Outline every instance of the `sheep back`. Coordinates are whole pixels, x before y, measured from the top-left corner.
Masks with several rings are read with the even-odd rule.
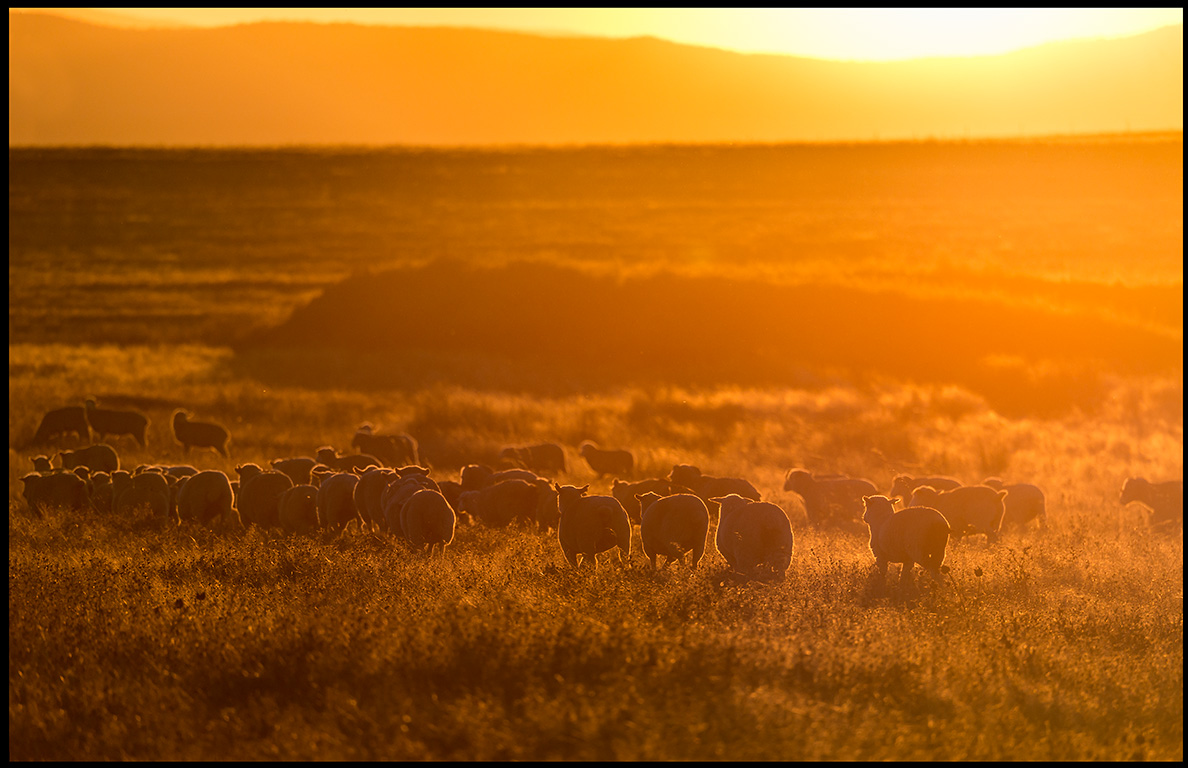
[[[518,447],[513,446],[505,447],[500,453],[500,460],[511,465],[526,469],[539,474],[544,473],[566,472],[566,464],[564,450],[558,443],[543,443],[534,445]]]
[[[783,577],[790,563],[793,551],[793,536],[788,518],[781,508],[768,502],[756,502],[736,494],[712,499],[722,507],[715,543],[718,550],[733,570],[747,577]]]
[[[910,578],[911,567],[917,562],[939,581],[946,548],[951,530],[948,521],[937,509],[923,506],[911,506],[896,512],[890,497],[874,495],[864,499],[866,510],[863,517],[870,530],[870,547],[880,571],[885,573],[887,563],[899,563],[903,565],[901,578]]]
[[[633,456],[630,451],[619,449],[601,449],[591,441],[584,441],[579,447],[579,452],[593,471],[601,476],[610,475],[621,477],[630,477],[633,472]]]
[[[315,459],[308,457],[292,457],[281,459],[274,459],[269,463],[272,468],[289,476],[295,485],[311,484],[311,470],[318,463]]]
[[[1120,500],[1123,505],[1133,502],[1140,502],[1152,510],[1149,522],[1153,526],[1168,525],[1178,521],[1182,524],[1183,512],[1183,480],[1177,480],[1153,483],[1141,477],[1132,477],[1125,480]]]
[[[78,467],[86,467],[93,471],[102,471],[113,472],[119,469],[119,458],[114,448],[105,444],[97,444],[71,451],[63,451],[59,454],[63,469],[74,469]]]
[[[408,498],[401,511],[402,527],[405,537],[417,548],[428,546],[430,553],[436,546],[444,553],[444,548],[452,542],[456,523],[455,513],[441,493],[431,489],[421,489]]]
[[[85,411],[82,406],[69,406],[51,410],[45,413],[35,433],[29,442],[30,446],[48,444],[53,438],[70,433],[75,434],[80,442],[89,442],[91,437]]]
[[[940,492],[929,486],[920,486],[913,492],[909,506],[921,506],[934,508],[944,516],[950,527],[950,535],[957,538],[974,534],[986,534],[988,541],[996,541],[1005,511],[1004,500],[1008,492],[996,490],[987,486],[978,485],[960,487]]]
[[[360,516],[354,502],[354,489],[360,477],[350,473],[340,472],[324,479],[318,487],[317,504],[320,527],[329,530],[341,531],[353,520],[359,520]]]
[[[194,520],[209,527],[221,519],[227,527],[241,527],[242,523],[237,512],[233,507],[234,497],[230,479],[220,470],[204,470],[186,478],[177,493],[177,506],[180,520]]]
[[[278,517],[281,528],[289,533],[304,535],[312,534],[318,527],[317,488],[309,484],[296,484],[282,493],[278,500]]]
[[[558,542],[566,559],[575,569],[583,558],[591,561],[597,566],[596,555],[618,545],[620,559],[630,556],[631,524],[621,504],[611,496],[584,496],[586,488],[553,485],[557,494],[560,517],[558,524]]]
[[[102,440],[108,435],[120,436],[127,435],[132,436],[143,449],[147,446],[146,437],[149,420],[144,414],[133,410],[101,409],[97,407],[94,400],[87,400],[85,404],[85,415],[90,427],[98,435],[98,439]]]
[[[242,480],[238,498],[238,508],[244,524],[254,524],[263,529],[280,527],[279,508],[279,498],[285,491],[294,486],[292,479],[278,470],[260,471],[246,480]]]
[[[640,533],[644,553],[650,560],[653,567],[657,567],[657,557],[662,555],[669,561],[683,559],[685,553],[692,552],[691,568],[696,569],[704,553],[708,536],[709,512],[705,502],[695,495],[682,493],[659,498],[653,493],[649,492],[640,496],[640,503],[650,502],[642,512]]]
[[[30,474],[21,478],[23,485],[23,495],[31,511],[38,515],[42,515],[43,509],[63,508],[74,511],[86,510],[91,506],[87,488],[87,483],[80,477],[70,472],[57,472],[49,475]]]

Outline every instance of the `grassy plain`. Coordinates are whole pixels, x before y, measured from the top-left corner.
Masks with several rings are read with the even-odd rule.
[[[923,290],[974,290],[986,271],[957,256],[982,253],[991,272],[1033,282],[1032,298],[1072,312],[1095,290],[1126,320],[1182,337],[1182,303],[1132,302],[1121,287],[1182,285],[1182,142],[1154,151],[1123,144],[1095,157],[1061,144],[1037,161],[991,146],[954,165],[950,146],[892,167],[883,155],[817,155],[830,173],[796,178],[805,165],[769,149],[665,159],[675,149],[606,150],[592,162],[580,153],[396,153],[379,164],[403,181],[390,190],[357,152],[296,161],[289,153],[142,154],[10,155],[10,210],[9,753],[11,759],[1183,759],[1183,536],[1149,532],[1141,509],[1116,503],[1125,476],[1183,477],[1182,354],[1135,367],[1098,359],[1093,397],[1061,409],[1003,414],[975,385],[818,363],[789,370],[783,382],[606,379],[585,387],[581,370],[471,350],[393,346],[366,355],[344,343],[337,351],[238,346],[247,331],[281,323],[292,308],[351,271],[351,255],[384,242],[388,268],[464,251],[482,262],[505,250],[629,271],[661,253],[699,275],[721,270],[721,251],[743,253],[732,267],[785,280],[794,272],[851,286],[910,273]],[[575,454],[580,440],[633,448],[642,475],[661,475],[678,462],[748,479],[791,515],[796,542],[788,579],[778,584],[736,584],[715,551],[695,570],[646,568],[635,537],[631,562],[572,572],[553,538],[522,530],[460,529],[445,558],[428,560],[396,544],[351,531],[338,540],[214,535],[202,528],[61,512],[32,516],[19,493],[33,450],[24,446],[42,412],[95,395],[103,405],[139,408],[151,418],[148,448],[117,440],[123,463],[183,460],[165,425],[179,405],[231,428],[231,458],[192,453],[196,466],[222,469],[344,444],[363,419],[415,435],[439,478],[470,461],[492,461],[503,444],[555,439],[569,449],[569,481],[606,491]],[[862,533],[809,528],[796,497],[781,488],[791,466],[865,476],[884,489],[898,471],[1034,482],[1046,490],[1050,527],[1013,534],[991,547],[977,537],[950,544],[951,582],[919,593],[877,586]],[[932,234],[953,255],[950,273],[906,257]],[[985,183],[945,209],[945,178],[956,173]],[[1000,243],[1004,226],[1044,251],[1020,259]],[[1146,258],[1124,262],[1101,244],[1102,235]],[[1116,170],[1097,186],[1073,181],[1088,168]],[[881,180],[850,191],[837,170]],[[849,241],[864,221],[878,236],[860,247]],[[1090,286],[1066,292],[1059,265]],[[1057,214],[1048,224],[1020,213],[1028,206]],[[817,255],[785,245],[817,239]],[[1024,372],[1055,363],[1029,358]]]

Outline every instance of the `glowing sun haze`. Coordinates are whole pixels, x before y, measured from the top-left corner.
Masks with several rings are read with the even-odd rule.
[[[1171,24],[1183,24],[1183,9],[695,9],[516,9],[512,8],[380,9],[203,9],[115,8],[97,9],[129,16],[204,26],[217,26],[265,20],[296,20],[388,25],[480,27],[538,33],[626,37],[649,35],[684,44],[722,48],[747,53],[767,53],[842,60],[893,60],[925,57],[997,54],[1057,40],[1128,36]]]

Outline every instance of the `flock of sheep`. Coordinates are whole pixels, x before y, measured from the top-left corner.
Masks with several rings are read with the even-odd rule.
[[[610,495],[589,494],[589,486],[561,485],[549,478],[566,470],[565,449],[554,443],[504,448],[500,455],[501,470],[474,463],[463,468],[457,480],[430,478],[431,470],[419,464],[418,443],[408,434],[380,434],[366,422],[354,434],[349,455],[324,446],[311,457],[275,458],[267,469],[251,463],[237,466],[235,480],[219,470],[201,470],[189,465],[144,465],[122,470],[116,451],[104,442],[58,453],[58,468],[46,455],[33,458],[34,471],[21,478],[29,508],[62,507],[125,515],[143,507],[164,521],[190,520],[235,531],[249,525],[296,534],[341,533],[349,523],[405,540],[418,549],[445,551],[460,523],[502,528],[518,521],[555,534],[566,560],[573,566],[617,547],[620,561],[630,554],[633,525],[638,525],[645,556],[658,568],[658,558],[698,565],[707,546],[711,518],[718,517],[714,544],[733,572],[748,578],[780,578],[792,559],[793,535],[788,515],[743,478],[710,476],[693,465],[675,465],[666,477],[631,480],[635,464],[629,450],[605,450],[588,441],[579,446],[579,454],[599,477],[613,477]],[[970,487],[953,478],[896,476],[885,496],[868,480],[792,469],[785,476],[784,490],[798,494],[812,526],[842,526],[865,523],[880,574],[892,563],[902,563],[901,580],[910,580],[915,563],[939,580],[949,538],[983,533],[992,543],[1001,530],[1047,523],[1044,493],[1032,484],[1005,484],[993,477]],[[128,436],[145,448],[148,419],[135,411],[101,409],[90,399],[84,405],[47,412],[31,443],[40,445],[72,432],[82,441]],[[1140,502],[1150,508],[1152,526],[1182,525],[1182,480],[1157,483],[1131,477],[1124,485],[1120,503]],[[182,410],[171,417],[174,438],[184,448],[209,448],[226,457],[230,434],[221,425],[193,420]]]

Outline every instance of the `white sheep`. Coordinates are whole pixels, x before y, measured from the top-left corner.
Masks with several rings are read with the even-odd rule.
[[[69,406],[51,410],[44,415],[34,435],[29,442],[30,446],[48,444],[51,439],[70,433],[74,433],[80,441],[85,443],[90,441],[90,433],[84,408],[80,406]]]
[[[499,456],[501,462],[510,467],[519,467],[540,474],[562,472],[566,472],[566,466],[564,450],[558,443],[543,443],[529,446],[509,446],[502,449]]]
[[[320,526],[328,531],[342,532],[351,521],[361,520],[358,510],[355,506],[353,492],[359,479],[357,475],[341,471],[325,478],[318,487],[317,496],[317,504]]]
[[[375,434],[373,425],[365,421],[356,431],[352,439],[351,447],[356,448],[364,454],[372,455],[386,462],[391,467],[419,464],[417,441],[408,433],[390,434]]]
[[[565,557],[572,567],[577,568],[583,559],[590,561],[597,568],[596,555],[617,546],[620,563],[630,556],[631,536],[631,524],[621,504],[611,496],[585,496],[589,487],[562,486],[554,484],[552,489],[556,492],[559,512],[558,541]]]
[[[784,490],[798,493],[804,501],[807,519],[813,526],[857,524],[864,511],[863,496],[877,494],[877,487],[868,480],[837,475],[815,477],[804,469],[791,469],[786,473]]]
[[[242,522],[238,512],[234,507],[234,494],[228,476],[219,470],[204,470],[183,479],[184,485],[179,481],[176,501],[179,518],[183,520],[193,520],[209,527],[220,522],[225,529],[237,531],[242,529]]]
[[[149,420],[145,415],[137,411],[131,410],[100,409],[92,398],[85,401],[85,414],[90,427],[96,434],[101,442],[107,435],[121,436],[130,434],[139,444],[143,448],[147,447],[146,436]]]
[[[270,466],[274,469],[288,475],[295,485],[311,484],[311,469],[318,464],[317,460],[309,457],[290,457],[292,458],[274,459],[270,462]]]
[[[926,485],[939,491],[951,490],[962,486],[961,482],[954,478],[946,476],[935,476],[915,477],[904,474],[894,476],[891,488],[887,496],[893,500],[899,500],[906,506],[916,488]]]
[[[712,499],[721,509],[715,543],[718,550],[733,571],[750,578],[783,578],[792,558],[794,541],[790,523],[784,511],[775,504],[754,501],[735,493]]]
[[[211,448],[226,458],[228,454],[227,445],[230,439],[229,432],[221,425],[209,422],[191,421],[188,413],[180,409],[174,412],[171,421],[175,438],[183,447],[183,452],[187,454],[190,447]]]
[[[455,513],[441,493],[431,489],[421,489],[412,495],[403,505],[400,513],[402,530],[406,539],[417,549],[428,547],[430,555],[436,547],[444,555],[444,548],[452,542],[456,524]]]
[[[709,512],[705,502],[694,494],[682,493],[662,497],[653,492],[646,492],[637,496],[637,501],[643,509],[640,530],[642,545],[645,554],[650,560],[653,568],[657,568],[657,557],[663,555],[666,559],[665,565],[674,560],[683,560],[685,554],[692,552],[691,569],[695,569],[703,556],[708,536]]]
[[[1042,490],[1033,484],[1023,483],[1007,484],[999,478],[992,477],[984,480],[982,485],[1007,492],[1004,502],[1004,513],[1001,530],[1022,529],[1033,520],[1038,520],[1041,528],[1046,527],[1046,501]]]
[[[296,484],[282,493],[278,500],[278,517],[281,528],[290,534],[311,535],[319,526],[317,502],[317,488],[309,484]]]
[[[928,485],[915,488],[908,506],[921,506],[936,509],[944,516],[950,527],[950,535],[957,538],[973,534],[985,534],[989,543],[997,540],[1005,510],[1004,499],[1008,493],[982,485],[960,487],[940,492]]]
[[[662,478],[651,478],[633,482],[629,482],[616,479],[612,484],[611,495],[615,497],[623,506],[633,524],[637,525],[641,524],[642,516],[642,509],[638,496],[650,492],[662,497],[680,493],[689,493],[690,489]]]
[[[241,476],[241,483],[237,501],[237,507],[244,525],[254,524],[262,529],[280,527],[279,508],[279,498],[285,491],[294,486],[291,478],[281,472],[274,470],[256,472],[247,477]]]
[[[634,459],[631,451],[620,449],[603,449],[593,442],[588,440],[582,442],[579,447],[579,452],[593,471],[600,476],[612,475],[618,477],[630,477],[633,472]]]
[[[1134,502],[1139,502],[1151,509],[1149,524],[1154,527],[1169,527],[1177,522],[1182,525],[1183,513],[1183,480],[1176,480],[1153,483],[1141,477],[1128,477],[1124,484],[1119,503],[1124,505]]]
[[[61,466],[66,469],[74,469],[78,467],[86,467],[92,471],[102,471],[113,472],[119,469],[119,459],[117,453],[111,446],[104,444],[97,444],[71,451],[63,451],[59,454]]]
[[[941,570],[951,529],[947,520],[938,510],[924,506],[911,506],[895,512],[893,500],[885,496],[875,495],[863,498],[865,509],[863,519],[870,529],[870,549],[875,557],[880,576],[885,578],[888,563],[901,563],[900,584],[911,583],[914,564],[919,563],[937,581],[941,581]]]
[[[56,472],[48,475],[30,474],[21,478],[23,485],[23,495],[31,511],[41,516],[43,508],[63,508],[75,511],[81,511],[90,508],[90,501],[85,480],[72,472]]]

